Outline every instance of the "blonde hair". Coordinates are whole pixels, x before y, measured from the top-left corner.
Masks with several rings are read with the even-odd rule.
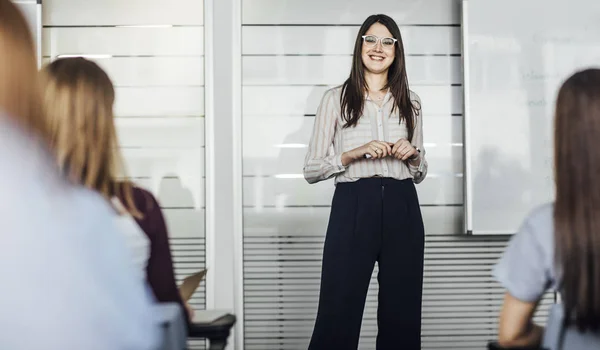
[[[121,181],[117,179],[119,170],[122,170],[122,160],[119,151],[113,113],[115,94],[113,85],[107,74],[94,62],[81,58],[65,58],[54,61],[42,69],[41,80],[43,89],[42,100],[45,111],[51,146],[57,158],[59,166],[70,179],[100,193],[110,202],[115,195],[122,201],[126,211],[137,218],[143,217],[133,201],[133,184],[129,181]]]
[[[0,109],[7,113],[21,126],[43,138],[47,136],[44,120],[41,114],[37,63],[34,43],[27,23],[22,13],[10,0],[0,0]]]

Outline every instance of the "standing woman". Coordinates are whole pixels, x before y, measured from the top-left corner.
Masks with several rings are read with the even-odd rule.
[[[409,89],[406,71],[403,43],[398,26],[389,16],[379,14],[368,17],[362,25],[356,38],[351,74],[342,86],[327,91],[320,104],[304,165],[304,175],[309,184],[335,177],[336,187],[325,241],[318,313],[309,349],[335,349],[344,350],[357,349],[365,301],[375,261],[379,265],[378,325],[377,350],[396,349],[413,350],[420,349],[421,309],[424,243],[424,227],[414,183],[419,183],[426,177],[427,163],[424,156],[420,98]]]

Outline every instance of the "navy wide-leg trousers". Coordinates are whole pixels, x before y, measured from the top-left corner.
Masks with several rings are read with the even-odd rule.
[[[337,183],[334,195],[324,248],[318,313],[309,349],[314,350],[357,350],[365,301],[375,262],[380,266],[377,278],[379,285],[377,319],[378,329],[377,350],[420,350],[421,315],[424,247],[424,228],[417,193],[412,179],[402,180],[375,177],[363,179],[350,183]]]

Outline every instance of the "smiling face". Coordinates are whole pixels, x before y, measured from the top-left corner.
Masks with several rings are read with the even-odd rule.
[[[367,72],[375,74],[379,74],[387,72],[387,71],[395,59],[395,44],[390,47],[382,45],[381,38],[394,38],[387,27],[380,23],[374,23],[367,31],[364,35],[368,36],[370,35],[379,38],[374,46],[370,46],[365,40],[363,40],[361,56],[362,58],[363,64]]]

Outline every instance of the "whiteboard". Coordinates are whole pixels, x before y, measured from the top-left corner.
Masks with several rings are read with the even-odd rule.
[[[29,25],[31,33],[33,37],[36,48],[38,67],[41,66],[42,58],[42,0],[13,0],[12,2],[16,4],[23,14]]]
[[[600,1],[568,0],[463,0],[462,17],[464,78],[465,232],[473,234],[514,234],[528,214],[535,206],[554,200],[553,164],[552,159],[554,106],[557,90],[565,79],[577,70],[600,65]]]

